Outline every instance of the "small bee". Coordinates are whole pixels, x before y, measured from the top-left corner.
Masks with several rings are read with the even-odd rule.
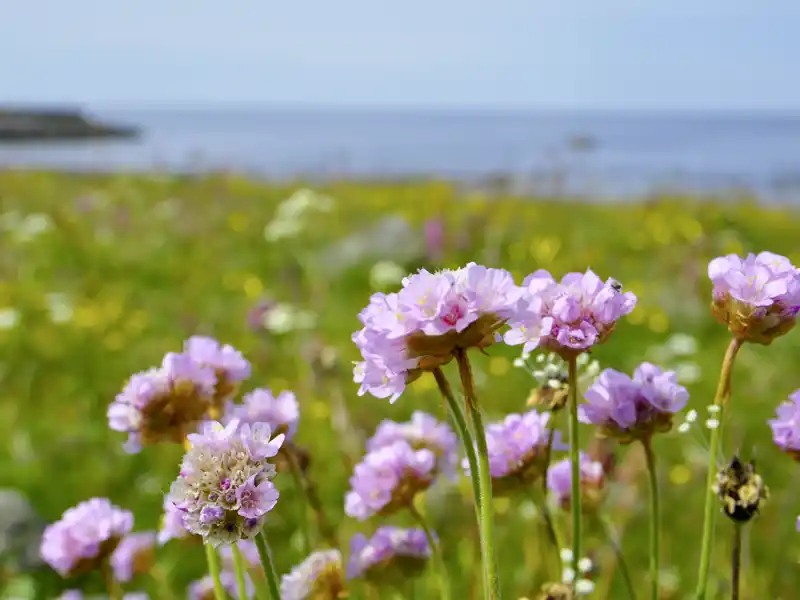
[[[618,281],[612,278],[609,278],[608,282],[609,286],[617,292],[621,292],[623,288],[622,284]]]

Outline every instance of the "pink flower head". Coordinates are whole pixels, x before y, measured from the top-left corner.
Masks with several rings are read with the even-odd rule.
[[[456,348],[484,348],[496,342],[498,328],[515,314],[522,291],[507,271],[470,263],[461,269],[434,273],[422,270],[404,279],[402,289],[397,293],[389,294],[377,293],[372,296],[369,305],[358,315],[364,327],[353,335],[353,340],[360,350],[363,358],[354,368],[354,380],[361,385],[359,394],[369,393],[377,397],[395,400],[403,391],[407,383],[417,377],[421,371],[431,369],[450,361]]]
[[[712,303],[711,308],[713,316],[720,322],[728,326],[732,333],[741,340],[767,345],[794,327],[800,306],[800,271],[785,257],[768,252],[762,252],[757,255],[751,254],[743,259],[733,254],[713,259],[708,265],[708,274],[713,284]]]
[[[125,387],[107,409],[110,429],[128,433],[129,437],[125,449],[136,453],[142,446],[163,442],[181,443],[186,435],[206,416],[212,404],[217,378],[213,369],[201,366],[186,354],[167,353],[161,366],[132,376]]]
[[[48,526],[43,533],[40,550],[43,560],[64,577],[94,570],[112,553],[121,539],[130,532],[133,526],[133,516],[131,512],[115,507],[107,498],[92,498],[64,512],[60,520]]]
[[[588,350],[595,345],[604,342],[612,332],[618,319],[632,311],[636,304],[636,296],[631,292],[622,292],[620,284],[611,278],[605,282],[589,269],[584,273],[567,273],[559,283],[547,271],[539,270],[528,276],[523,283],[524,292],[515,317],[509,320],[510,330],[504,335],[506,343],[513,345],[524,344],[523,351],[530,352],[541,345],[563,355],[576,355]]]
[[[381,447],[368,453],[360,464],[355,466],[354,475],[350,478],[351,490],[345,496],[345,511],[347,515],[362,521],[376,514],[387,515],[408,506],[416,494],[429,488],[435,476],[436,456],[428,449],[414,450],[405,440],[399,440],[389,445]]]
[[[628,443],[636,439],[645,440],[654,433],[670,431],[672,424],[672,416],[685,407],[689,397],[687,390],[677,382],[677,374],[672,371],[663,371],[655,365],[645,362],[636,369],[633,378],[612,369],[605,369],[585,393],[586,403],[579,407],[579,417],[582,422],[600,426],[605,434],[616,438],[622,443]]]
[[[772,430],[774,443],[782,450],[797,460],[800,460],[800,390],[797,390],[789,396],[789,401],[781,404],[777,409],[777,418],[770,420],[769,424]]]
[[[579,458],[582,506],[583,510],[590,511],[597,507],[602,498],[605,474],[602,463],[591,460],[588,455],[581,452]],[[547,477],[547,487],[555,498],[558,505],[565,509],[569,508],[572,496],[571,483],[571,463],[569,459],[563,459],[553,464],[548,470]]]

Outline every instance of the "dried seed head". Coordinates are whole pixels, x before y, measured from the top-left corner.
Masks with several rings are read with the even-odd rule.
[[[745,464],[735,455],[730,464],[719,471],[713,490],[719,496],[723,510],[728,517],[737,522],[747,522],[753,518],[768,499],[769,492],[761,477],[756,473],[754,460]]]

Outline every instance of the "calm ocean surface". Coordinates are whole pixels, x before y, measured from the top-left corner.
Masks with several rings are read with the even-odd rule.
[[[752,190],[768,200],[800,203],[800,116],[709,116],[685,114],[636,115],[573,113],[390,112],[345,110],[162,110],[90,111],[90,116],[143,127],[144,135],[137,140],[0,145],[0,167],[38,167],[94,171],[136,170],[200,171],[210,169],[231,169],[268,177],[314,176],[325,177],[389,177],[415,175],[444,176],[470,181],[501,174],[513,174],[516,184],[543,192],[603,196],[629,196],[666,188],[721,193],[734,189]]]

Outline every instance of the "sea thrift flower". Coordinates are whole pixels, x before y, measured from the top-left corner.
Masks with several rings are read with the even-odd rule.
[[[777,418],[769,421],[773,434],[773,440],[778,447],[796,460],[800,460],[800,389],[789,396],[789,401],[781,404],[777,409]]]
[[[224,402],[233,396],[237,391],[241,382],[249,377],[251,373],[251,365],[238,350],[229,345],[223,345],[211,337],[199,336],[193,336],[184,343],[184,353],[190,357],[202,366],[213,369],[216,375],[216,383],[214,393],[214,405],[213,410],[220,411]],[[219,415],[211,414],[212,419]]]
[[[271,439],[271,430],[267,424],[257,423],[252,426],[234,420],[225,427],[217,422],[205,423],[200,434],[191,434],[187,437],[191,445],[182,462],[180,474],[171,487],[169,498],[183,514],[184,525],[190,532],[202,536],[213,545],[228,544],[254,536],[260,529],[268,513],[275,505],[279,495],[271,481],[275,474],[275,467],[267,460],[276,456],[283,442],[283,434]]]
[[[129,533],[133,526],[133,516],[131,512],[117,508],[106,498],[93,498],[65,511],[60,520],[50,525],[44,530],[40,550],[43,560],[64,577],[88,572],[96,568],[111,555],[122,538]]]
[[[175,506],[176,505],[165,495],[163,505],[164,513],[162,516],[161,524],[157,536],[158,545],[162,545],[172,539],[182,539],[190,536],[191,532],[185,527],[183,519],[183,512]]]
[[[644,362],[635,370],[633,379],[622,373],[612,369],[605,369],[585,394],[586,404],[579,406],[579,415],[581,422],[599,425],[603,434],[616,438],[621,443],[625,444],[635,440],[645,440],[655,433],[669,431],[672,426],[673,415],[684,408],[689,398],[687,390],[677,382],[677,377],[674,371],[663,371],[653,364]]]
[[[406,441],[400,440],[368,453],[360,464],[355,466],[354,474],[350,479],[351,489],[345,497],[345,511],[347,515],[362,521],[374,515],[388,515],[410,505],[415,495],[429,487],[435,476],[436,457],[433,452],[427,449],[414,450]]]
[[[498,494],[506,493],[535,481],[542,473],[548,442],[548,432],[547,425],[551,415],[547,413],[540,414],[535,409],[523,414],[510,414],[502,422],[489,424],[486,428],[486,436],[493,487],[493,491]],[[554,449],[565,449],[555,432],[554,437]],[[469,463],[465,458],[462,463],[463,468],[468,472]]]
[[[739,340],[768,345],[776,338],[786,333],[794,327],[800,306],[800,271],[785,257],[768,252],[762,252],[757,255],[751,254],[743,259],[733,254],[713,259],[708,265],[708,274],[713,284],[713,292],[711,308],[712,315],[720,322],[728,327]]]
[[[604,493],[605,474],[602,463],[594,461],[587,455],[581,452],[579,460],[580,470],[581,499],[582,509],[587,512],[594,510],[602,500]],[[550,466],[547,475],[547,487],[553,495],[558,505],[564,510],[568,510],[571,505],[571,463],[569,459],[563,459]]]
[[[595,345],[605,342],[614,329],[617,320],[632,311],[636,304],[636,296],[631,292],[622,292],[622,286],[611,278],[604,283],[591,269],[583,273],[568,273],[558,283],[546,270],[539,270],[528,276],[523,283],[524,292],[514,317],[508,321],[511,328],[505,335],[505,342],[512,345],[524,344],[522,352],[529,352],[540,346],[550,349],[565,358],[585,352]]]
[[[485,268],[472,262],[459,270],[433,273],[424,270],[405,278],[400,292],[389,294],[377,293],[372,295],[369,305],[358,315],[364,327],[352,336],[364,359],[354,367],[354,380],[360,384],[359,395],[367,393],[394,401],[403,392],[405,385],[419,376],[421,371],[432,369],[450,361],[456,349],[483,348],[495,343],[498,329],[516,312],[521,290],[506,270]]]
[[[289,573],[283,576],[281,584],[281,600],[336,600],[345,597],[345,589],[343,563],[341,553],[337,550],[328,550],[313,553]]]
[[[115,579],[122,583],[128,583],[135,575],[148,573],[155,559],[156,534],[152,532],[130,534],[122,539],[112,554],[110,561]]]
[[[348,579],[363,578],[374,583],[388,583],[397,584],[422,573],[431,554],[431,550],[424,532],[419,529],[403,529],[395,527],[380,527],[370,539],[358,533],[351,539],[350,558],[347,569]]]
[[[260,422],[269,424],[275,434],[285,434],[287,441],[291,441],[297,430],[299,422],[299,406],[295,396],[291,391],[281,391],[276,397],[269,389],[261,388],[244,395],[242,404],[229,403],[224,420],[228,422],[233,419],[237,419],[243,423],[253,423]]]
[[[401,423],[390,420],[385,420],[380,423],[373,437],[367,441],[367,450],[371,452],[400,440],[404,440],[416,450],[421,449],[429,449],[436,457],[438,471],[449,474],[454,474],[458,458],[458,441],[453,431],[447,423],[438,421],[432,415],[419,411],[415,411],[410,421]]]
[[[737,522],[746,522],[752,519],[769,498],[769,492],[761,477],[756,473],[754,461],[744,464],[738,457],[734,457],[729,465],[719,471],[713,489],[718,496],[723,506],[723,511],[728,517]]]
[[[216,600],[211,576],[206,576],[190,584],[188,592],[188,596],[189,600]],[[224,589],[231,597],[238,598],[238,587],[234,573],[227,571],[223,571],[220,575],[221,582]],[[252,581],[248,575],[245,575],[245,583],[247,598],[253,598],[255,593]]]
[[[167,353],[161,367],[133,375],[123,390],[109,407],[108,416],[111,429],[129,433],[126,449],[132,452],[138,451],[142,446],[163,442],[182,443],[186,435],[193,430],[208,412],[212,404],[217,380],[214,370],[200,365],[186,354]]]

